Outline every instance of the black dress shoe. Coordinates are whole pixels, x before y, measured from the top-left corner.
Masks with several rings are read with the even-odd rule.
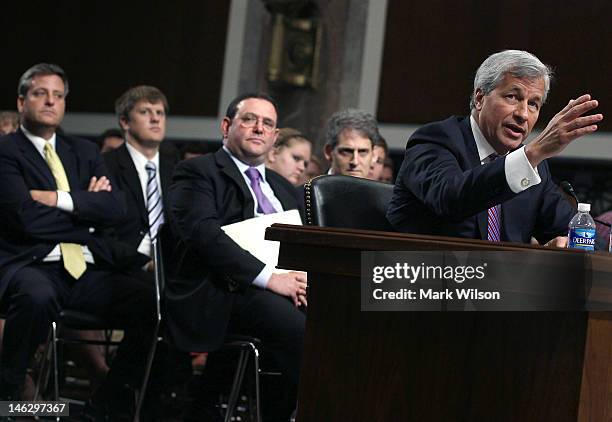
[[[19,385],[6,383],[0,381],[0,401],[17,401],[21,400],[21,395],[20,393],[21,389]]]
[[[134,412],[134,392],[130,387],[120,387],[115,390],[110,390],[107,388],[100,388],[94,394],[86,403],[83,410],[82,419],[86,421],[97,422],[113,421],[112,422],[132,421]]]
[[[10,384],[6,383],[0,381],[0,401],[21,401],[20,389],[21,390],[19,385]],[[17,421],[16,419],[10,416],[0,417],[0,421],[11,422]]]
[[[86,403],[83,409],[80,420],[90,422],[123,422],[132,421],[133,416],[128,412],[121,411],[105,404],[104,405],[96,404],[90,399]]]
[[[181,415],[181,420],[184,422],[223,422],[224,418],[222,413],[218,407],[214,403],[207,401],[198,401],[196,400],[189,405]]]

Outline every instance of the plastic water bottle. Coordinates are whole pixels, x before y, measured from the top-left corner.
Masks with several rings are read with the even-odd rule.
[[[594,220],[589,213],[590,211],[590,204],[584,203],[578,203],[578,212],[572,219],[569,224],[568,239],[568,247],[571,248],[593,251],[595,247],[596,233],[596,228]]]

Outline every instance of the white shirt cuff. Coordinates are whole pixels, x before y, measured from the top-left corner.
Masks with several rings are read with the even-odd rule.
[[[524,147],[521,148],[510,153],[506,156],[505,163],[505,172],[506,180],[511,190],[515,193],[519,193],[531,187],[540,183],[541,181],[537,168],[533,168],[526,156]]]
[[[264,289],[266,288],[269,280],[274,271],[274,267],[267,265],[266,265],[253,281],[254,285]]]
[[[57,203],[56,207],[63,211],[71,213],[74,211],[74,206],[73,201],[71,195],[67,192],[58,190],[57,193]]]

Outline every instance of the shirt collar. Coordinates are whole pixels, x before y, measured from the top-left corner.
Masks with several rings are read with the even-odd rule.
[[[48,141],[41,137],[35,135],[30,132],[22,125],[20,127],[27,139],[31,141],[39,153],[44,156],[44,147],[46,143],[50,143],[54,150],[56,149],[56,133],[53,133],[52,137]]]
[[[266,175],[265,171],[266,171],[265,163],[261,163],[260,165],[254,166],[245,163],[240,160],[224,145],[223,146],[224,151],[227,152],[230,157],[234,162],[239,169],[240,173],[244,175],[248,168],[253,167],[257,169],[261,175],[264,182],[266,179]]]
[[[480,161],[482,162],[491,155],[497,153],[494,149],[486,139],[482,133],[473,115],[470,115],[470,122],[472,131],[476,144],[478,150],[479,156]]]
[[[157,151],[154,157],[150,160],[143,154],[134,147],[128,142],[124,142],[132,159],[136,167],[140,169],[144,169],[147,163],[151,161],[155,164],[156,168],[159,168],[159,151]]]

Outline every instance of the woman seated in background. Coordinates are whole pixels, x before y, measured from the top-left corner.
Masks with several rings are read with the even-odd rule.
[[[302,176],[306,168],[311,157],[312,149],[312,144],[302,133],[295,129],[291,128],[281,128],[273,149],[269,153],[266,160],[266,167],[275,171],[290,181],[295,187],[302,183]]]

